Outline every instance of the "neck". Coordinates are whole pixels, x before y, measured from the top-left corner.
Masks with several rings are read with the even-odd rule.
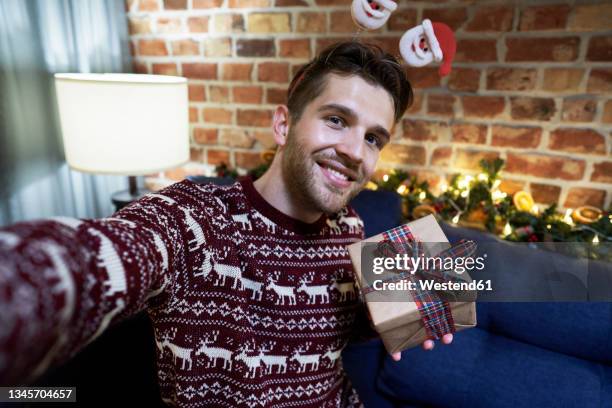
[[[254,183],[255,188],[267,202],[278,210],[291,217],[304,222],[309,223],[315,222],[322,216],[323,212],[315,209],[305,207],[304,204],[291,195],[285,181],[280,163],[281,157],[276,156],[269,169],[258,179]]]

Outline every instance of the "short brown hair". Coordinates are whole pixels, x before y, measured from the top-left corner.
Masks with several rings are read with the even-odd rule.
[[[377,45],[361,43],[356,41],[349,41],[334,44],[326,48],[313,60],[300,68],[292,80],[288,89],[287,102],[288,109],[291,119],[294,123],[299,121],[305,107],[321,93],[326,83],[327,74],[334,73],[342,76],[357,75],[364,79],[368,83],[381,86],[390,94],[393,100],[395,113],[394,115],[395,123],[399,122],[407,108],[413,102],[413,92],[405,72],[396,58],[385,52]]]

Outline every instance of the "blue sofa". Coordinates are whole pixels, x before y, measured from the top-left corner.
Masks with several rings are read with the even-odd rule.
[[[457,333],[452,344],[447,346],[439,344],[431,352],[416,348],[404,351],[400,363],[387,356],[380,340],[348,345],[343,354],[343,364],[366,407],[386,408],[391,407],[509,407],[612,407],[612,302],[495,302],[479,302],[477,306],[478,327]],[[540,250],[527,250],[524,246],[501,242],[494,236],[473,230],[441,224],[451,244],[462,238],[472,239],[481,244],[499,241],[497,259],[504,261],[487,267],[483,273],[497,273],[517,279],[534,279],[542,262],[558,261],[558,255]],[[363,191],[352,203],[364,220],[367,236],[374,235],[399,224],[399,198],[393,193]],[[600,264],[606,271],[591,270],[588,278],[590,290],[571,276],[561,279],[556,290],[570,292],[580,299],[610,299],[610,293],[596,293],[600,285],[590,279],[600,279],[611,276],[612,264]],[[567,258],[568,267],[579,260]]]

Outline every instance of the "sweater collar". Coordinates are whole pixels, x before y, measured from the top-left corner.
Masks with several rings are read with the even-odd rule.
[[[282,212],[271,205],[265,199],[256,189],[253,183],[253,178],[250,174],[239,178],[238,180],[242,187],[248,200],[253,207],[263,215],[282,227],[293,232],[300,234],[319,234],[326,224],[327,217],[324,212],[319,219],[312,223],[307,223],[292,217]]]

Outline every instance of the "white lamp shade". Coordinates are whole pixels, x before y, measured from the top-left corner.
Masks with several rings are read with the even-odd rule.
[[[178,166],[189,161],[189,119],[187,81],[183,77],[131,74],[55,74],[55,84],[66,159],[70,167],[83,172],[125,175],[143,175]]]

